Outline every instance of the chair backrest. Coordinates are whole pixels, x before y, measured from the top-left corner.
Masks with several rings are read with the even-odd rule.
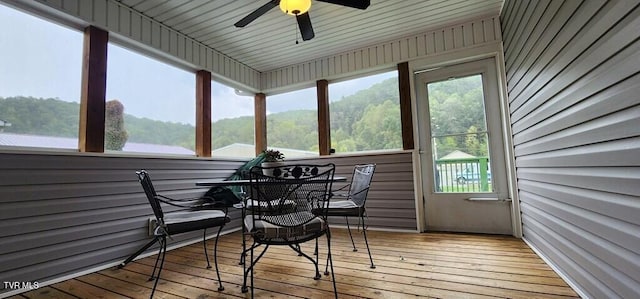
[[[366,201],[372,178],[377,164],[364,164],[362,165],[356,165],[354,168],[352,179],[349,190],[349,199],[356,203],[359,207],[363,207]]]
[[[159,224],[162,224],[164,219],[163,213],[160,202],[157,197],[157,194],[152,183],[150,176],[146,170],[141,170],[136,172],[139,180],[150,204],[153,210],[155,217]]]
[[[252,209],[253,218],[280,226],[289,227],[301,226],[314,219],[319,210],[325,212],[328,206],[329,191],[331,188],[335,171],[335,164],[314,165],[308,164],[297,164],[284,166],[268,167],[254,166],[250,172],[250,197],[254,202]]]

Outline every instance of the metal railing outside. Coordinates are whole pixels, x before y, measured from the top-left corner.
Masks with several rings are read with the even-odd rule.
[[[488,157],[476,157],[474,158],[462,158],[456,159],[436,160],[436,192],[452,193],[481,192],[492,192],[491,173],[488,166],[489,161]]]

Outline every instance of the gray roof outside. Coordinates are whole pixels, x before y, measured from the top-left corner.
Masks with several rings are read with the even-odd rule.
[[[255,145],[240,143],[235,143],[219,148],[212,150],[212,156],[223,156],[242,157],[246,157],[251,158],[255,157]],[[276,147],[268,147],[269,149],[273,149],[278,150],[284,154],[285,158],[304,157],[317,157],[320,155],[316,152],[308,151],[286,148]]]
[[[75,138],[32,135],[8,133],[0,132],[0,146],[11,146],[30,147],[51,148],[78,149],[78,140]],[[194,151],[183,147],[167,145],[127,142],[122,151],[127,152],[154,153],[170,154],[189,155],[195,155]],[[245,157],[251,158],[255,156],[255,145],[236,143],[212,151],[212,156]],[[319,155],[315,152],[292,149],[271,147],[284,153],[285,157],[312,157]]]
[[[456,150],[440,158],[440,160],[452,160],[459,159],[472,158],[476,158],[476,157],[472,155],[465,152],[458,150]]]
[[[75,138],[60,137],[18,134],[8,133],[0,133],[0,146],[11,146],[36,147],[74,149],[78,149],[78,140]],[[125,152],[134,152],[157,153],[170,154],[191,155],[195,155],[195,152],[186,148],[178,146],[152,144],[127,142],[122,151]]]

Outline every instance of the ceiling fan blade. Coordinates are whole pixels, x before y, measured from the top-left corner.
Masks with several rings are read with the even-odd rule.
[[[243,18],[234,24],[235,27],[244,27],[273,8],[279,5],[280,0],[270,0],[270,1]]]
[[[310,40],[310,39],[314,38],[315,35],[308,12],[300,15],[296,15],[296,17],[302,37],[304,41]]]
[[[364,9],[368,8],[370,4],[370,0],[318,0],[318,1],[335,4],[359,9]]]

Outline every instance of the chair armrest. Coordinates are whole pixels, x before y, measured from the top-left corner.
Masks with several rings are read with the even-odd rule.
[[[157,194],[159,195],[156,195],[156,199],[161,202],[172,206],[187,208],[188,208],[194,205],[188,205],[184,204],[185,202],[192,201],[196,201],[196,199],[182,200],[184,199],[178,200],[165,196],[161,195]]]
[[[224,212],[225,216],[228,215],[228,207],[224,206],[218,206],[212,203],[201,203],[203,204],[196,205],[191,207],[192,210],[219,210],[223,212]]]
[[[179,199],[171,198],[166,196],[160,195],[158,193],[158,196],[165,199],[166,200],[174,202],[189,202],[196,201],[201,198],[197,197],[191,198]]]
[[[347,184],[337,189],[331,190],[331,192],[340,191],[344,191],[342,190],[350,188],[351,184]]]
[[[364,188],[361,190],[352,194],[351,194],[347,192],[333,192],[330,194],[332,199],[334,197],[347,199],[366,191],[368,191],[369,187],[366,188]]]
[[[337,193],[332,192],[331,194],[330,192],[331,198],[348,198],[349,196],[348,192],[335,192]]]
[[[219,210],[224,211],[225,215],[226,215],[228,211],[227,207],[215,206],[214,203],[206,202],[202,202],[202,198],[197,198],[181,199],[177,200],[166,196],[160,195],[155,196],[161,202],[173,206],[183,208],[187,208],[195,210],[211,209],[215,209]],[[193,204],[183,204],[186,202],[190,202]]]
[[[336,197],[346,198],[349,196],[348,191],[351,185],[352,184],[347,184],[347,185],[340,187],[342,188],[335,189],[330,191],[330,196],[331,198]],[[343,190],[347,189],[346,190],[346,191]]]

